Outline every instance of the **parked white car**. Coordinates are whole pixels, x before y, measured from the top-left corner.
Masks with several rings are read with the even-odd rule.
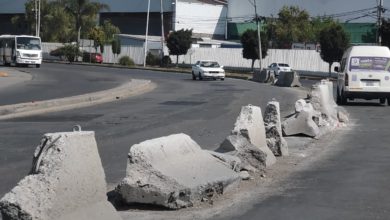
[[[274,71],[275,75],[275,76],[279,76],[279,73],[282,72],[290,72],[292,71],[291,67],[287,64],[283,63],[272,63],[268,68],[270,69],[268,70]]]
[[[193,66],[192,67],[192,79],[195,80],[198,78],[199,80],[203,80],[205,78],[210,78],[215,80],[218,79],[224,80],[225,78],[225,72],[222,65],[221,67],[216,61],[204,60],[200,60],[202,61],[197,61],[195,65]]]

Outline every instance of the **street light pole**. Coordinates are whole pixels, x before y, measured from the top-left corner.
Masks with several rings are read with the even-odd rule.
[[[257,12],[256,0],[253,0],[255,11],[255,16],[257,27],[258,38],[259,60],[259,66],[261,72],[262,69],[262,51],[261,42],[260,25],[259,18]]]
[[[35,36],[38,36],[38,15],[37,4],[37,0],[34,0],[34,5],[35,21]]]
[[[147,18],[146,27],[145,42],[144,47],[145,45],[144,52],[144,62],[143,66],[146,67],[146,58],[147,54],[148,40],[148,34],[149,20],[150,4],[150,0],[148,0]]]
[[[164,35],[164,20],[163,16],[164,18],[163,11],[163,0],[160,0],[160,4],[161,6],[160,10],[161,14],[161,40],[162,51],[161,53],[163,59],[164,56],[164,40],[165,42]]]
[[[379,5],[377,11],[378,9],[378,37],[377,41],[378,39],[378,44],[381,45],[382,43],[382,38],[380,28],[381,30],[382,25],[382,21],[383,5],[383,0],[379,0]]]
[[[41,0],[38,0],[38,15],[37,34],[38,38],[40,35],[40,31],[41,15]]]

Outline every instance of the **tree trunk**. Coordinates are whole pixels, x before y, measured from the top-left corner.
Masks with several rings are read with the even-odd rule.
[[[179,55],[176,55],[176,67],[178,67],[178,61]]]
[[[253,73],[254,71],[254,65],[255,61],[256,60],[252,59],[251,70]]]
[[[331,68],[333,63],[331,61],[329,64],[329,78],[331,78]]]

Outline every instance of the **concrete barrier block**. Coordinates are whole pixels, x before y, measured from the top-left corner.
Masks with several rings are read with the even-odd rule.
[[[275,83],[276,86],[285,87],[300,87],[302,86],[299,80],[299,76],[297,72],[293,71],[289,72],[279,72],[279,75],[276,82]]]
[[[216,151],[219,152],[234,152],[233,154],[240,158],[241,162],[242,162],[241,166],[245,169],[247,167],[251,167],[248,170],[252,171],[252,166],[256,170],[260,170],[270,166],[276,162],[276,158],[268,148],[269,147],[263,148],[259,148],[251,143],[249,142],[247,138],[241,135],[229,135],[224,141]],[[264,148],[268,151],[263,151]]]
[[[249,142],[255,146],[263,152],[267,154],[267,160],[269,161],[268,166],[272,164],[271,161],[276,161],[276,159],[271,151],[268,147],[266,142],[266,138],[264,122],[262,114],[261,108],[257,106],[248,105],[241,108],[241,112],[236,121],[234,128],[231,133],[234,135],[239,135],[243,136],[247,138]]]
[[[303,134],[304,134],[311,137],[315,137],[319,135],[320,134],[320,130],[318,126],[314,120],[313,122],[313,117],[315,113],[314,111],[308,111],[304,109],[304,110],[291,116],[284,121],[283,120],[282,127],[283,133],[288,136],[290,135]]]
[[[266,133],[267,145],[271,150],[275,156],[287,156],[288,154],[288,146],[286,141],[283,136],[281,123],[280,108],[279,102],[275,101],[267,102],[267,106],[265,110],[264,117],[264,121]]]
[[[63,216],[73,215],[71,219],[89,219],[88,215],[95,212],[103,212],[111,219],[121,219],[112,206],[107,202],[105,174],[102,166],[93,132],[78,132],[52,133],[44,135],[40,145],[35,150],[32,169],[30,174],[21,180],[16,187],[15,187],[0,200],[0,210],[4,220],[13,220],[38,219],[42,220],[61,219],[67,219]]]
[[[193,141],[190,137],[184,134],[177,134],[146,141],[132,146],[128,155],[128,160],[126,176],[117,187],[116,191],[120,196],[123,202],[128,203],[135,203],[154,204],[173,209],[177,209],[191,206],[204,200],[212,198],[214,195],[221,194],[238,184],[240,180],[240,176],[207,152],[202,150],[198,144]]]
[[[327,120],[333,124],[334,124],[338,121],[337,112],[337,105],[334,100],[333,95],[333,83],[327,80],[322,80],[321,82],[314,85],[311,92],[311,102],[315,110],[322,113],[323,117]]]
[[[240,158],[234,155],[238,155],[234,152],[226,153],[221,153],[213,151],[210,151],[206,150],[206,152],[210,153],[212,156],[218,159],[224,163],[228,168],[234,170],[232,171],[238,172],[241,170],[242,166],[242,162]]]

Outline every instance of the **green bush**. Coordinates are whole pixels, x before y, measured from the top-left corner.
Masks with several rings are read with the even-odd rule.
[[[149,52],[148,53],[146,59],[146,64],[152,66],[160,65],[161,60],[156,56]]]
[[[123,66],[134,66],[135,64],[133,60],[128,56],[122,56],[119,60],[119,64]]]
[[[74,45],[70,44],[59,48],[50,52],[50,55],[54,56],[65,57],[69,62],[73,62],[75,61],[77,57],[81,56],[82,54],[77,45]]]
[[[168,56],[164,56],[162,60],[161,65],[163,67],[167,67],[171,65],[172,63],[172,61],[170,57]]]

